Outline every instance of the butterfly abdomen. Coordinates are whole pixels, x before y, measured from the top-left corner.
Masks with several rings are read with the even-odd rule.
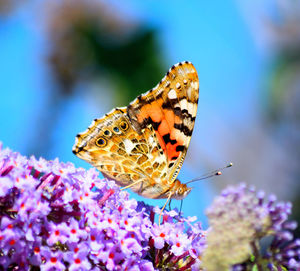
[[[172,184],[168,184],[166,180],[161,180],[161,185],[157,185],[149,186],[145,187],[139,194],[145,197],[155,199],[163,199],[168,198],[171,194],[171,198],[174,199],[180,200],[184,198],[189,194],[192,189],[192,188],[185,186],[187,185],[182,183],[178,180],[175,180]],[[164,186],[164,182],[166,182],[165,184]]]

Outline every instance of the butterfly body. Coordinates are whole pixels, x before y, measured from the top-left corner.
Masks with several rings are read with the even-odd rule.
[[[73,151],[77,156],[93,165],[106,177],[113,180],[122,187],[129,187],[135,192],[143,197],[156,199],[163,198],[169,198],[182,199],[192,190],[176,179],[185,157],[193,129],[197,110],[198,94],[198,77],[194,66],[188,62],[182,62],[172,67],[167,74],[156,87],[138,97],[126,107],[114,109],[100,119],[95,119],[86,132],[77,135]]]

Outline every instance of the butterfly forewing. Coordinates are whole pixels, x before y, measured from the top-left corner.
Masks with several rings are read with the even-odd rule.
[[[168,180],[171,184],[175,180],[181,167],[187,151],[193,130],[196,116],[199,92],[199,87],[198,76],[196,70],[192,64],[188,62],[182,62],[172,67],[166,75],[156,87],[134,100],[128,107],[127,113],[137,131],[140,132],[149,125],[153,127],[160,145],[166,156],[168,167]]]

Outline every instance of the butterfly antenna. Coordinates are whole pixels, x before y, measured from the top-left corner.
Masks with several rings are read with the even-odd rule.
[[[208,173],[201,176],[190,181],[184,184],[187,184],[198,181],[210,178],[214,176],[222,175],[222,170],[224,170],[225,169],[233,166],[233,163],[230,163],[224,167],[220,168]]]

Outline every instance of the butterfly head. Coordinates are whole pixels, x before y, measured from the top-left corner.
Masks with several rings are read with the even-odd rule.
[[[88,129],[84,132],[77,135],[75,143],[72,150],[75,155],[97,167],[97,161],[101,161],[101,157],[105,156],[108,152],[110,154],[116,152],[118,149],[115,144],[116,140],[111,140],[117,137],[125,136],[130,128],[129,124],[128,119],[125,114],[126,110],[127,109],[119,108],[106,115],[104,118],[99,119],[95,119]],[[115,146],[116,150],[112,150]]]
[[[182,183],[177,179],[176,179],[173,186],[171,190],[171,193],[173,193],[172,198],[174,199],[181,200],[185,198],[191,191],[192,189],[191,187],[187,187],[187,185]]]

